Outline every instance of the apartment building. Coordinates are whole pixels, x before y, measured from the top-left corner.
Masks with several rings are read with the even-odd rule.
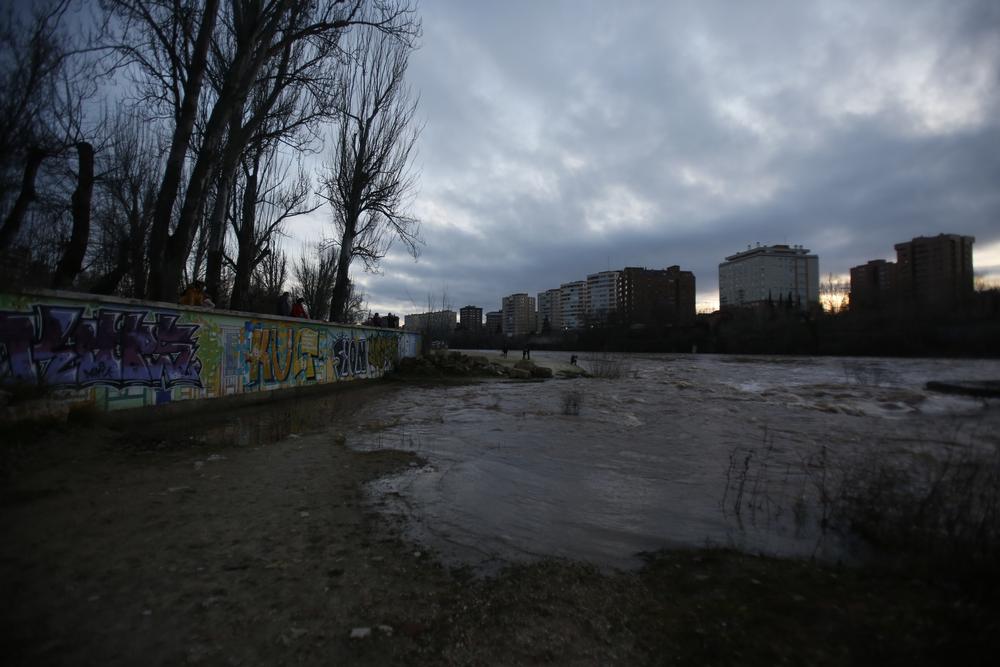
[[[538,293],[537,302],[537,331],[542,332],[547,323],[549,331],[559,331],[562,327],[562,316],[560,298],[561,293],[559,288],[554,288]]]
[[[682,270],[675,265],[661,270],[638,267],[627,267],[622,270],[619,280],[617,307],[623,322],[632,325],[684,325],[693,323],[696,314],[695,303],[695,278],[692,272]]]
[[[591,321],[602,323],[606,322],[611,314],[617,310],[619,286],[621,271],[613,270],[587,275],[587,295],[586,299],[588,307],[587,316]]]
[[[421,332],[436,338],[446,338],[454,331],[456,323],[456,314],[452,309],[432,312],[404,315],[404,330]]]
[[[786,300],[796,304],[803,310],[819,301],[819,280],[818,257],[801,246],[776,245],[768,246],[759,245],[727,257],[719,266],[720,308],[724,308],[758,305],[764,303]]]
[[[486,324],[486,329],[487,333],[491,334],[501,333],[502,329],[503,315],[502,311],[490,311],[485,314]]]
[[[465,331],[474,332],[478,332],[482,330],[483,326],[483,309],[472,305],[468,305],[460,309],[459,314],[459,321],[461,326]]]
[[[896,277],[897,264],[881,259],[870,261],[863,265],[855,266],[850,269],[850,310],[858,310],[877,309],[887,304],[895,297]]]
[[[917,237],[908,242],[896,244],[896,288],[900,298],[911,304],[941,307],[954,305],[969,297],[974,290],[972,247],[975,241],[975,237],[952,234],[940,234],[933,237]]]
[[[532,333],[536,330],[535,298],[525,293],[518,293],[503,297],[502,302],[502,331],[505,335],[516,336]]]
[[[560,294],[559,299],[562,329],[570,330],[583,328],[586,324],[587,304],[587,281],[582,280],[562,284],[559,289]]]

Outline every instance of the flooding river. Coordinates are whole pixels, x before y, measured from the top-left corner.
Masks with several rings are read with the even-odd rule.
[[[417,451],[429,464],[371,485],[372,502],[383,511],[400,516],[407,537],[438,551],[448,562],[484,569],[541,556],[574,558],[612,567],[636,567],[641,552],[674,547],[728,546],[766,554],[851,559],[852,545],[823,531],[816,501],[828,468],[872,455],[939,456],[957,448],[1000,447],[1000,402],[938,394],[924,390],[926,381],[1000,379],[999,361],[752,357],[701,355],[629,355],[607,359],[581,353],[581,364],[619,377],[519,382],[497,381],[457,387],[407,388],[365,405],[354,416],[349,445],[364,449],[387,447]],[[568,361],[569,353],[535,352],[535,361]]]

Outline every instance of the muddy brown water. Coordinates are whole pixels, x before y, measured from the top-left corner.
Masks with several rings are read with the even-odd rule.
[[[440,554],[446,562],[491,570],[506,563],[561,556],[609,567],[632,568],[641,564],[643,551],[717,545],[770,555],[851,560],[865,555],[850,537],[821,530],[822,510],[817,504],[824,467],[853,464],[872,454],[897,456],[943,456],[955,448],[1000,447],[1000,401],[935,393],[924,388],[929,380],[977,381],[1000,378],[1000,361],[767,357],[698,355],[620,355],[613,357],[580,354],[582,367],[600,371],[614,367],[613,378],[583,378],[530,382],[488,381],[459,386],[396,385],[389,391],[340,393],[242,411],[202,431],[198,438],[230,444],[257,445],[308,431],[329,431],[344,435],[350,447],[361,450],[398,449],[418,453],[428,464],[367,485],[371,503],[403,524],[403,536]],[[566,363],[571,353],[534,352],[538,364]]]

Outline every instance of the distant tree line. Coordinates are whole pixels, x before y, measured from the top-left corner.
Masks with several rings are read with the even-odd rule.
[[[282,290],[295,281],[315,316],[341,321],[359,318],[363,299],[349,278],[354,258],[373,272],[395,240],[415,256],[421,243],[418,222],[408,214],[413,185],[409,159],[420,128],[414,124],[416,103],[405,82],[408,57],[420,33],[420,21],[408,0],[104,0],[96,6],[76,0],[47,0],[19,13],[11,8],[0,20],[0,206],[0,275],[8,286],[66,288],[173,302],[188,281],[202,280],[217,306],[269,310]],[[290,264],[279,243],[289,219],[316,211],[322,202],[329,205],[331,235],[320,243],[307,244],[299,257]],[[312,174],[304,158],[311,155],[326,165]]]

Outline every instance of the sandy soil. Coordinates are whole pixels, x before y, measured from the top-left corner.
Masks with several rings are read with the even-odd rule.
[[[413,455],[396,451],[354,452],[336,430],[302,430],[271,444],[234,446],[198,433],[219,433],[226,414],[123,427],[70,424],[43,432],[8,432],[0,510],[0,588],[3,598],[0,650],[6,664],[142,665],[403,664],[939,664],[943,658],[983,664],[995,653],[1000,627],[995,599],[956,590],[940,583],[713,552],[663,553],[639,573],[603,573],[583,564],[552,561],[510,568],[487,580],[440,566],[431,554],[398,539],[396,529],[363,500],[362,483],[419,462]],[[401,388],[382,383],[356,389],[357,397],[372,398]],[[339,401],[345,414],[327,414],[328,422],[349,421],[350,401]]]

